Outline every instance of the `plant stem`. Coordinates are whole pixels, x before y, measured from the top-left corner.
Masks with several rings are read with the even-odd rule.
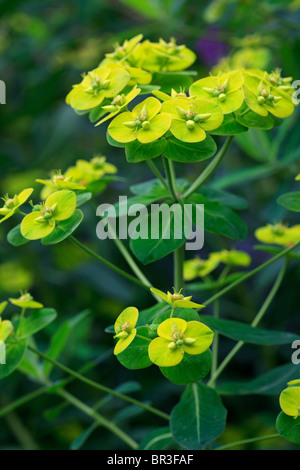
[[[31,351],[38,355],[43,359],[51,363],[73,377],[95,388],[104,392],[115,396],[121,399],[131,403],[144,409],[165,419],[169,421],[169,415],[149,405],[143,403],[137,400],[127,396],[89,379],[79,373],[74,371],[68,367],[51,358],[31,346],[27,346]]]
[[[290,252],[300,244],[300,240],[291,246],[285,249],[261,265],[246,274],[227,286],[211,297],[207,300],[203,302],[203,305],[207,306],[214,302],[214,301],[222,296],[231,290],[238,285],[259,272]]]
[[[217,448],[213,450],[225,450],[230,448],[250,443],[258,442],[266,440],[268,440],[280,437],[280,436],[277,432],[277,434],[268,435],[260,437],[248,439],[243,440],[234,442]]]
[[[157,167],[152,160],[146,160],[147,163],[150,168],[155,175],[158,179],[163,185],[168,192],[169,190],[168,185],[163,177]]]
[[[174,169],[173,162],[165,157],[162,157],[163,159],[164,166],[167,179],[168,183],[168,188],[170,195],[175,202],[179,202],[178,197],[176,191],[176,179]]]
[[[64,390],[58,390],[57,393],[59,395],[74,406],[95,420],[98,424],[103,426],[109,430],[127,444],[130,448],[135,449],[139,446],[136,441],[135,441],[117,426],[113,422],[108,420],[93,409],[91,408],[68,392]]]
[[[26,308],[23,307],[21,311],[20,317],[19,324],[17,332],[20,333],[21,331],[21,329],[25,313],[26,313]]]
[[[174,287],[176,292],[180,292],[180,289],[184,288],[183,270],[184,264],[184,243],[183,245],[176,249],[174,253]]]
[[[4,407],[0,410],[0,417],[1,417],[32,400],[38,397],[47,392],[49,387],[46,386],[38,389],[33,392],[27,394],[19,399],[18,399]]]
[[[149,291],[149,286],[145,284],[138,279],[132,276],[125,271],[119,268],[99,255],[91,249],[86,246],[83,244],[72,235],[70,235],[69,238],[70,240],[88,254],[107,266],[116,272],[132,282]]]
[[[285,259],[284,263],[279,273],[273,286],[261,307],[259,311],[254,319],[251,324],[252,327],[256,327],[263,317],[275,296],[281,284],[287,269],[288,261],[289,260]],[[239,341],[229,353],[214,373],[208,383],[208,386],[214,387],[216,380],[225,368],[237,353],[241,349],[245,343],[245,341]]]
[[[139,280],[146,286],[149,288],[153,286],[150,282],[144,275],[138,266],[125,246],[117,236],[112,226],[111,226],[108,221],[108,229],[109,233],[113,236],[113,240],[116,245],[126,261]]]
[[[228,136],[222,147],[211,162],[199,176],[192,184],[183,195],[183,198],[186,198],[195,192],[210,176],[216,169],[219,165],[223,159],[226,154],[231,142],[233,138],[233,136]]]
[[[145,340],[151,342],[152,340],[151,339],[138,334],[137,333],[135,337]]]
[[[212,362],[211,373],[211,377],[213,377],[217,369],[218,357],[219,336],[218,332],[215,332],[212,347]],[[218,299],[214,302],[214,306],[213,313],[214,318],[219,318],[220,314],[220,303]]]

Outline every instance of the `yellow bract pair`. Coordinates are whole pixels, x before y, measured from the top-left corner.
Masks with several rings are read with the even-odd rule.
[[[300,414],[300,378],[292,381],[288,382],[289,387],[284,390],[283,391],[280,396],[280,406],[282,410],[286,415],[294,417],[296,419]]]

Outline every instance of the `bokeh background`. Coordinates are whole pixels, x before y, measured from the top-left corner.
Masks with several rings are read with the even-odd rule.
[[[118,174],[125,180],[112,183],[97,202],[115,202],[119,194],[129,194],[128,185],[153,178],[146,164],[127,164],[122,149],[108,147],[105,136],[105,126],[95,128],[85,116],[79,117],[65,103],[65,96],[73,84],[79,82],[81,73],[95,67],[113,44],[140,33],[152,40],[174,36],[197,53],[198,61],[192,68],[203,75],[228,65],[283,69],[283,75],[300,79],[300,1],[268,0],[217,0],[213,1],[181,0],[67,0],[63,2],[30,0],[2,0],[0,7],[0,78],[7,84],[7,104],[0,106],[0,194],[15,193],[26,187],[31,187],[35,178],[45,178],[52,169],[66,169],[79,158],[89,159],[100,152],[118,167]],[[49,248],[34,241],[17,250],[6,242],[6,232],[16,224],[12,219],[0,226],[0,300],[18,296],[20,289],[29,289],[36,299],[58,311],[58,320],[39,336],[40,349],[46,348],[50,337],[64,320],[71,320],[86,308],[90,311],[74,329],[61,360],[76,369],[98,356],[103,358],[90,377],[114,388],[124,382],[135,381],[136,397],[153,402],[159,408],[170,411],[184,389],[167,382],[157,370],[131,371],[124,369],[110,353],[113,338],[104,332],[124,307],[134,305],[141,309],[153,305],[151,296],[90,259],[68,241]],[[299,170],[299,109],[282,127],[271,132],[251,131],[235,140],[230,154],[214,178],[214,187],[227,189],[248,199],[249,208],[240,214],[250,228],[246,241],[236,243],[218,236],[207,235],[202,257],[210,250],[235,247],[251,253],[253,267],[264,261],[270,255],[253,249],[255,228],[269,222],[283,221],[296,224],[296,213],[289,213],[275,203],[277,196],[296,187],[295,176]],[[74,441],[90,424],[89,420],[74,409],[63,406],[57,397],[47,394],[1,420],[0,433],[0,449],[36,446],[43,449],[69,449]],[[224,402],[229,410],[227,430],[220,440],[224,444],[236,440],[272,433],[279,408],[278,396],[225,397]],[[222,316],[242,321],[251,321],[271,286],[278,268],[276,264],[230,294],[220,302]],[[300,274],[299,263],[290,264],[287,276],[262,325],[300,333],[299,290]],[[291,352],[290,344],[275,348],[245,346],[224,374],[224,378],[248,380],[290,360]],[[110,417],[122,412],[120,419],[122,427],[138,440],[151,430],[163,425],[159,420],[132,407],[124,413],[123,404],[116,399],[107,401],[104,414]],[[119,266],[128,269],[112,241],[98,241],[95,234],[97,220],[93,207],[84,207],[85,220],[76,235]],[[0,385],[0,401],[2,405],[34,389],[36,385],[18,372]],[[172,256],[145,268],[146,275],[156,286],[165,290],[172,286]],[[122,444],[98,427],[82,446],[87,449],[121,448]],[[89,404],[95,403],[99,398],[97,392],[74,381],[69,390]],[[175,165],[180,175],[194,179],[205,164]],[[290,448],[288,444],[280,440],[254,444],[252,448]],[[221,342],[220,357],[224,357],[234,343],[223,338]],[[196,301],[203,301],[210,292],[193,293]],[[39,185],[35,184],[35,199],[39,198]],[[61,377],[60,372],[54,371],[54,378]]]

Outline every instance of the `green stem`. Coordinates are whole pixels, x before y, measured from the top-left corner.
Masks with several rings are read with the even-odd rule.
[[[148,160],[146,161],[148,165],[152,171],[158,179],[163,185],[168,192],[169,190],[168,185],[163,177],[157,167],[152,160]]]
[[[211,373],[211,377],[213,377],[216,371],[218,362],[218,354],[219,340],[219,336],[218,332],[214,332],[214,338],[212,346],[212,362]],[[213,314],[214,318],[219,318],[220,316],[220,304],[219,300],[215,300],[214,305]]]
[[[131,403],[146,410],[163,418],[169,421],[169,415],[159,410],[132,398],[122,394],[103,385],[97,383],[74,371],[68,367],[51,358],[32,347],[28,346],[31,351],[38,355],[43,359],[51,363],[55,366],[59,368],[68,374],[92,387],[93,387],[104,392],[115,396],[121,399]]]
[[[186,198],[192,194],[207,180],[220,164],[226,154],[231,142],[233,138],[233,136],[228,136],[225,142],[220,150],[211,162],[199,176],[186,191],[183,196],[183,198]]]
[[[204,302],[203,305],[207,306],[214,302],[217,299],[221,297],[228,292],[238,285],[259,272],[290,252],[298,246],[300,245],[300,240],[291,246],[285,249],[261,265],[249,272],[224,288]]]
[[[8,413],[38,397],[47,392],[49,387],[42,387],[18,399],[4,407],[0,410],[0,417],[4,416]]]
[[[254,319],[251,324],[252,327],[256,327],[263,317],[275,296],[281,284],[287,269],[288,264],[288,260],[285,259],[284,263],[279,273],[273,286],[265,300],[259,311]],[[241,349],[245,343],[245,341],[239,341],[229,353],[214,373],[208,383],[208,386],[214,387],[217,379],[229,363],[237,353]]]
[[[21,331],[21,329],[24,318],[26,312],[26,308],[23,307],[21,311],[19,324],[17,332],[18,333],[22,332]]]
[[[142,336],[138,334],[137,333],[135,337],[145,340],[150,342],[153,341],[149,338]]]
[[[175,202],[179,202],[178,197],[176,191],[176,179],[173,164],[173,162],[165,157],[162,157],[163,159],[164,166],[167,179],[168,183],[168,189],[170,194],[172,198]]]
[[[273,435],[268,435],[260,437],[248,439],[243,440],[234,442],[217,448],[214,450],[225,450],[230,448],[235,447],[246,444],[251,443],[274,439],[280,437],[280,435],[278,434],[271,434]]]
[[[174,287],[176,292],[180,292],[180,289],[184,288],[184,278],[183,276],[184,272],[183,267],[184,269],[184,245],[182,245],[182,246],[176,249],[174,253]]]
[[[98,424],[103,426],[117,436],[128,445],[131,449],[136,449],[138,446],[137,442],[135,441],[117,426],[113,422],[108,420],[93,409],[86,405],[86,404],[79,400],[68,392],[64,390],[58,390],[57,393],[59,395],[74,406],[95,420]]]
[[[138,279],[132,276],[125,271],[119,268],[99,255],[91,249],[84,245],[72,235],[70,235],[69,238],[70,240],[88,254],[107,266],[119,274],[132,282],[149,291],[149,287]]]

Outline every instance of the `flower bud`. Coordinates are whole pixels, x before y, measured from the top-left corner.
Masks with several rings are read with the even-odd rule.
[[[279,96],[275,96],[273,100],[275,104],[276,103],[278,102],[283,98]]]
[[[221,93],[218,97],[218,98],[220,102],[224,102],[226,99],[226,94],[225,93]]]
[[[176,343],[175,342],[171,342],[170,344],[169,342],[168,349],[173,350],[177,349],[176,348]]]
[[[115,334],[115,338],[122,339],[126,339],[128,337],[128,333],[126,331],[122,331],[116,335]]]
[[[129,128],[133,129],[140,125],[140,121],[128,121],[130,122],[125,122],[124,125],[125,126]]]
[[[149,130],[151,125],[149,121],[144,121],[142,124],[142,128],[145,130]]]
[[[192,129],[195,127],[195,122],[193,120],[190,120],[186,121],[186,127],[191,130]]]
[[[257,99],[258,104],[260,104],[261,105],[265,103],[265,98],[263,96],[259,96]]]
[[[180,339],[176,341],[176,346],[182,346],[184,343],[185,342],[181,339]]]
[[[102,109],[110,113],[112,113],[118,111],[118,106],[112,105],[108,105],[106,106],[102,106]]]
[[[196,339],[194,338],[186,338],[183,340],[184,344],[189,345],[193,345],[191,344],[195,343]]]
[[[202,121],[202,122],[208,119],[212,114],[213,113],[207,113],[205,114],[199,114],[195,116],[194,120],[195,122],[199,122]]]
[[[176,109],[179,115],[182,119],[185,119],[187,115],[187,112],[182,108],[177,106]]]
[[[104,80],[102,83],[102,89],[106,89],[108,88],[110,84],[110,80]]]

